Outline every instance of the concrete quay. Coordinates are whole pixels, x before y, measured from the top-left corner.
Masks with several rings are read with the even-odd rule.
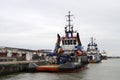
[[[0,75],[9,74],[19,72],[24,72],[28,70],[29,63],[33,63],[33,62],[40,65],[41,64],[43,64],[41,63],[45,61],[43,60],[39,60],[41,61],[35,60],[33,61],[16,61],[4,62],[0,62]]]

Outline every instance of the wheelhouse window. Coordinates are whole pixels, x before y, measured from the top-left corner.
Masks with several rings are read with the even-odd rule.
[[[62,40],[62,44],[65,45],[76,45],[76,40]]]
[[[70,40],[70,45],[72,45],[72,40]]]
[[[63,39],[62,42],[63,46],[65,43],[65,41]]]
[[[68,45],[68,40],[65,40],[65,45]]]
[[[68,45],[70,45],[70,40],[66,40],[68,41]]]
[[[76,45],[76,40],[74,40],[74,45]]]

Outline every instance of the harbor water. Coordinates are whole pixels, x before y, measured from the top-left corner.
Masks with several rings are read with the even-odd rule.
[[[0,80],[119,80],[120,78],[120,59],[107,59],[109,60],[104,60],[100,63],[94,64],[90,64],[88,65],[88,69],[78,72],[72,73],[48,73],[44,72],[32,73],[19,73],[7,75],[0,76]]]

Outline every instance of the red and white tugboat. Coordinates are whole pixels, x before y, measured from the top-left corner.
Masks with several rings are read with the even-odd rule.
[[[71,20],[72,22],[71,17],[72,16],[70,12],[69,10],[67,17],[68,17],[68,24],[65,28],[65,35],[62,37],[61,38],[59,34],[57,34],[57,40],[56,45],[54,51],[51,55],[53,54],[53,56],[56,56],[56,60],[53,61],[57,61],[53,64],[49,64],[38,66],[36,68],[37,71],[40,71],[45,72],[43,71],[52,72],[62,72],[77,71],[83,69],[85,69],[87,67],[88,61],[87,54],[83,52],[83,50],[79,35],[79,33],[74,31],[73,29],[73,25],[71,25]]]

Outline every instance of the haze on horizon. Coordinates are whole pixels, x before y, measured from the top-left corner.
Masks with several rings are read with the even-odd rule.
[[[15,47],[19,48],[34,49],[54,49],[55,44],[57,39],[57,33],[59,33],[62,37],[64,33],[64,28],[66,24],[66,19],[65,15],[67,15],[69,10],[74,15],[73,20],[74,29],[78,31],[80,34],[81,41],[83,46],[85,50],[90,40],[90,37],[94,37],[96,40],[96,42],[100,51],[105,50],[108,54],[109,55],[116,55],[120,56],[120,51],[119,49],[120,43],[120,1],[118,0],[0,0],[0,46]]]

